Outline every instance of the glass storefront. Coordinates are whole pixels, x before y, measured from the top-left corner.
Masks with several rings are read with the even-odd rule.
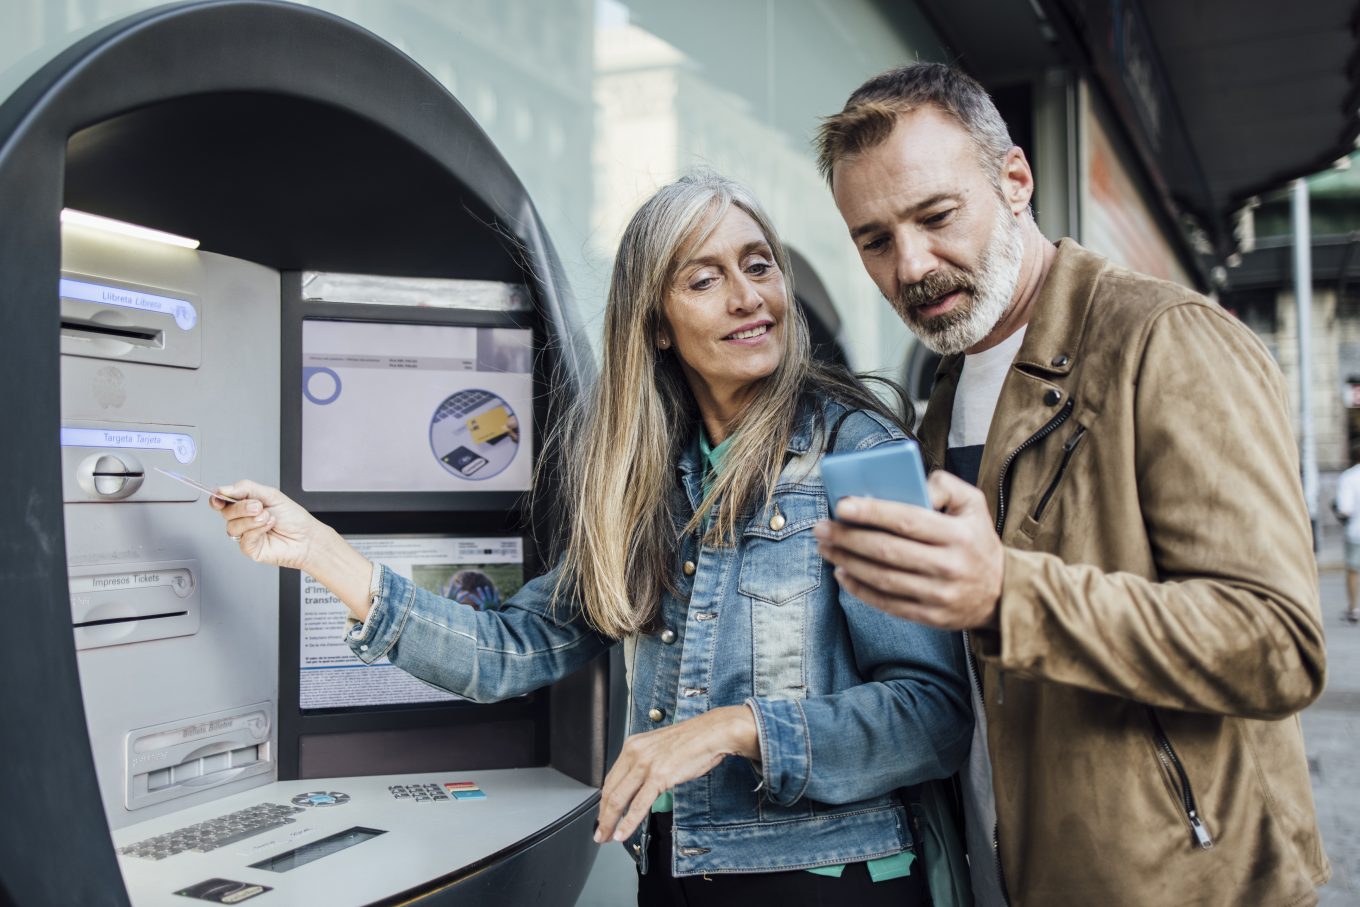
[[[476,118],[519,174],[542,214],[595,339],[615,245],[631,211],[656,187],[695,166],[708,166],[749,185],[770,211],[786,242],[807,261],[839,310],[845,346],[856,369],[886,369],[896,378],[912,341],[868,279],[814,163],[811,142],[820,116],[837,111],[850,91],[870,75],[908,60],[939,58],[939,40],[913,5],[851,0],[700,0],[683,4],[642,0],[318,0],[310,5],[349,19],[393,43],[433,74]],[[7,95],[29,74],[85,30],[157,4],[140,0],[2,0],[6,28],[0,31],[0,96]]]

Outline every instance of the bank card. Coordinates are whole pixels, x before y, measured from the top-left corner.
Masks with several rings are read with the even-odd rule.
[[[490,442],[509,433],[509,411],[503,406],[497,406],[485,412],[472,417],[467,420],[467,425],[474,440],[479,443]]]
[[[238,499],[229,497],[202,483],[176,472],[156,466],[153,469],[174,480],[205,493],[211,497],[215,497],[228,503],[239,503]]]

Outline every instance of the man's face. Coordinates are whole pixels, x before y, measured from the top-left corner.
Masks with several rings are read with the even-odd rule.
[[[836,164],[833,176],[833,195],[872,279],[900,316],[928,347],[942,353],[961,352],[979,343],[1005,314],[1015,293],[1023,251],[1023,234],[1015,213],[980,164],[974,143],[956,120],[929,106],[899,115],[896,127],[885,142]]]

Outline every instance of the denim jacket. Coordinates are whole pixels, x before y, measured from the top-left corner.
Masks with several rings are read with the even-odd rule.
[[[672,875],[774,871],[848,863],[891,855],[912,846],[910,827],[896,789],[953,774],[966,756],[973,727],[960,637],[888,616],[839,589],[830,566],[819,557],[811,527],[829,511],[818,467],[829,426],[844,412],[839,404],[819,400],[803,407],[772,502],[748,514],[737,545],[708,548],[691,535],[681,540],[672,592],[662,597],[659,629],[624,641],[630,688],[629,734],[655,729],[717,707],[747,704],[756,714],[761,763],[730,756],[705,775],[674,788]],[[550,602],[556,570],[529,582],[498,611],[479,611],[447,601],[383,567],[378,596],[366,622],[353,627],[346,640],[360,660],[370,663],[384,656],[421,679],[478,701],[494,701],[528,692],[564,677],[613,644],[589,627],[579,610]],[[874,414],[856,411],[838,423],[836,451],[865,449],[903,436]],[[702,476],[696,436],[676,466],[681,519],[686,521],[700,501]],[[647,823],[625,844],[645,873]]]

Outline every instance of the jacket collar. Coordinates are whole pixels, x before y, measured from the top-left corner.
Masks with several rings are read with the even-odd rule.
[[[1058,244],[1056,257],[1039,292],[1024,340],[1012,366],[1023,371],[1053,378],[1070,373],[1079,354],[1096,285],[1107,263],[1104,258],[1083,248],[1073,240],[1064,238]]]
[[[823,422],[832,418],[831,409],[839,405],[815,395],[804,395],[798,404],[792,433],[786,449],[788,453],[799,457],[809,451],[818,432],[818,420],[811,417],[820,410]],[[696,422],[686,443],[680,453],[676,468],[681,475],[689,476],[701,471],[702,457],[699,447],[698,423]]]
[[[1056,256],[1036,300],[1024,339],[1012,365],[1010,374],[1036,379],[1047,384],[1061,384],[1074,368],[1080,353],[1096,285],[1107,263],[1104,258],[1083,248],[1074,240],[1065,238],[1058,243]],[[919,432],[927,455],[936,466],[943,466],[955,395],[965,357],[962,353],[943,357],[936,371],[936,380]],[[995,448],[1000,420],[993,420],[993,429],[988,438],[988,448]],[[998,403],[998,411],[1007,405],[1007,388],[1003,386],[1003,397]],[[1007,385],[1016,383],[1008,376]]]

